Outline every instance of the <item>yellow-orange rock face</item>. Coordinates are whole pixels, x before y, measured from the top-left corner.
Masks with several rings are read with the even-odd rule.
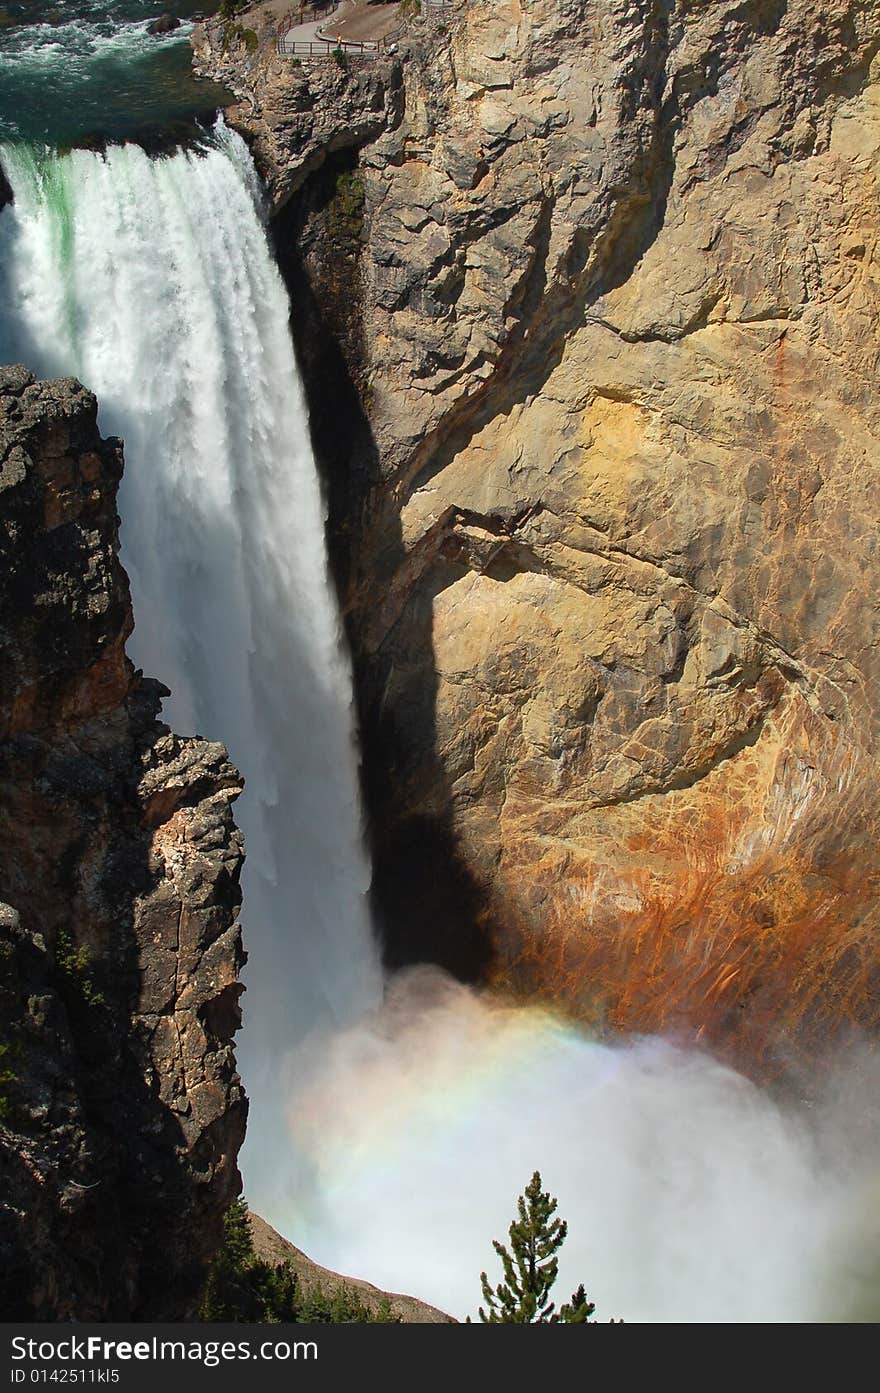
[[[585,1015],[630,1029],[686,1028],[762,1055],[781,1038],[825,1039],[845,1022],[875,1023],[880,955],[877,919],[878,520],[880,516],[877,373],[880,85],[796,119],[824,132],[801,157],[781,157],[779,100],[765,56],[760,68],[768,114],[754,113],[747,64],[725,97],[698,103],[681,135],[663,226],[627,280],[589,304],[539,391],[487,421],[405,505],[403,532],[414,540],[450,504],[462,513],[518,518],[504,537],[463,523],[453,530],[469,569],[434,599],[432,628],[437,672],[437,731],[462,844],[491,887],[502,977],[523,991],[544,990]],[[750,112],[748,137],[731,150],[727,120],[736,109]],[[724,159],[709,162],[705,152],[721,139]]]
[[[366,483],[348,504],[346,600],[356,651],[381,907],[393,962],[430,951],[457,966],[459,924],[469,916],[496,982],[558,998],[585,1018],[629,1029],[685,1030],[752,1057],[877,1022],[878,710],[880,191],[880,4],[875,0],[704,0],[665,6],[646,0],[475,0],[451,11],[444,36],[426,20],[404,47],[399,107],[359,156],[364,192],[363,377],[375,462],[354,461]],[[294,80],[300,103],[323,82],[317,66]],[[298,170],[308,161],[308,133],[290,141]]]
[[[469,569],[434,598],[432,631],[437,673],[437,741],[449,777],[458,836],[491,892],[502,980],[561,998],[580,1014],[628,1029],[686,1028],[755,1055],[792,1038],[826,1039],[846,1022],[876,1023],[880,942],[877,931],[878,523],[880,517],[877,374],[880,86],[871,85],[810,119],[825,128],[822,147],[793,160],[779,157],[778,109],[714,170],[704,156],[723,120],[708,101],[697,106],[684,133],[661,229],[626,283],[599,296],[567,339],[540,390],[489,420],[405,504],[404,535],[415,540],[449,504],[467,517],[489,513],[517,522],[500,530],[462,522],[452,529]],[[723,105],[745,104],[745,74]]]

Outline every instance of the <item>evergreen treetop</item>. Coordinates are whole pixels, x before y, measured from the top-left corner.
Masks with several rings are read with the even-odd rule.
[[[502,1263],[504,1280],[493,1289],[485,1272],[481,1274],[482,1294],[487,1307],[479,1309],[480,1320],[485,1323],[582,1323],[588,1321],[595,1308],[587,1299],[583,1285],[579,1286],[569,1302],[564,1304],[557,1313],[549,1295],[558,1275],[558,1252],[568,1233],[567,1223],[556,1216],[557,1200],[542,1189],[541,1174],[535,1171],[529,1184],[518,1200],[518,1216],[509,1226],[510,1248],[494,1239],[492,1244]]]

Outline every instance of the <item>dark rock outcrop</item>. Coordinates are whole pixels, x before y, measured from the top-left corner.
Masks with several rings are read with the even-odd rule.
[[[0,168],[0,212],[6,206],[14,201],[14,195],[10,184],[1,165]]]
[[[147,33],[154,35],[163,35],[177,30],[181,24],[181,20],[177,17],[168,13],[164,13],[155,20],[151,22],[147,25]]]
[[[219,1237],[222,1213],[239,1186],[236,1157],[244,1132],[246,1103],[235,1068],[232,1038],[240,1019],[238,974],[243,958],[237,915],[243,848],[230,809],[242,786],[221,745],[177,737],[156,719],[164,688],[134,672],[124,650],[133,620],[127,580],[118,558],[117,486],[122,470],[121,446],[97,434],[95,399],[75,381],[37,382],[23,369],[0,369],[0,1310],[4,1319],[180,1318],[190,1312]]]

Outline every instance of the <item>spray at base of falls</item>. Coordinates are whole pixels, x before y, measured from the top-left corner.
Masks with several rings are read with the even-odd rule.
[[[1,156],[16,199],[0,216],[0,337],[5,361],[20,359],[47,375],[75,373],[99,395],[102,428],[125,437],[127,468],[121,497],[123,544],[138,619],[131,654],[174,689],[166,711],[177,727],[225,741],[248,781],[238,814],[247,839],[244,926],[251,957],[239,1058],[253,1105],[243,1166],[250,1202],[321,1261],[415,1293],[460,1314],[475,1310],[492,1237],[503,1237],[517,1194],[538,1166],[570,1224],[559,1283],[565,1296],[582,1278],[605,1319],[811,1319],[827,1315],[826,1273],[845,1291],[865,1286],[841,1237],[877,1154],[872,1120],[852,1139],[864,1102],[815,1116],[781,1110],[754,1086],[704,1056],[646,1040],[616,1049],[597,1044],[542,1011],[504,1008],[426,970],[396,978],[381,1006],[382,982],[366,908],[368,868],[361,844],[349,677],[327,575],[322,508],[289,332],[287,299],[264,235],[256,177],[243,143],[221,127],[206,150],[153,160],[132,146],[56,157],[8,147]]]
[[[822,1102],[811,1107],[782,1106],[754,1084],[705,1054],[646,1037],[615,1046],[600,1044],[546,1010],[512,1006],[462,987],[435,969],[418,967],[393,979],[381,1010],[337,1036],[303,1074],[310,1083],[287,1090],[289,1126],[301,1153],[312,1158],[322,1207],[305,1211],[294,1194],[276,1208],[275,1222],[296,1232],[298,1244],[320,1248],[322,1261],[392,1289],[411,1291],[457,1316],[476,1315],[481,1269],[495,1282],[502,1276],[490,1239],[506,1239],[515,1200],[537,1167],[570,1229],[560,1256],[559,1301],[583,1281],[601,1319],[656,1321],[802,1321],[877,1317],[880,1312],[880,1203],[876,1056],[853,1047]]]

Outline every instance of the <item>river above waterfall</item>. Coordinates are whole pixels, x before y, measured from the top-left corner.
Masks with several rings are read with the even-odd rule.
[[[207,7],[196,0],[180,0],[167,6],[147,0],[62,0],[55,5],[18,0],[0,8],[0,63],[4,77],[0,86],[0,140],[19,139],[60,148],[109,141],[136,140],[148,144],[187,137],[201,124],[209,123],[217,109],[230,100],[230,94],[216,84],[194,78],[191,68],[189,39],[193,16]],[[167,35],[150,35],[147,25],[165,11],[182,20],[178,28]]]

